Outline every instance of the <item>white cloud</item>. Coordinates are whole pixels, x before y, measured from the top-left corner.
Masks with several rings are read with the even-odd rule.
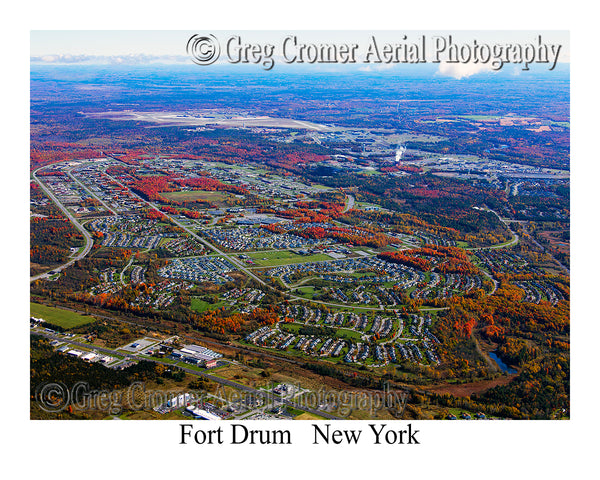
[[[159,63],[191,63],[188,56],[180,55],[156,55],[134,54],[115,56],[87,55],[53,54],[55,55],[31,56],[30,59],[31,63],[75,64],[114,64],[118,65],[127,64],[133,65]]]
[[[444,62],[439,64],[438,73],[439,75],[448,76],[460,80],[460,79],[469,77],[476,74],[492,71],[490,65],[481,63],[446,63]]]

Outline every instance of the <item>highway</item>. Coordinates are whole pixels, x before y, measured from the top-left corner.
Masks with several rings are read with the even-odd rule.
[[[59,272],[67,268],[77,261],[83,258],[88,254],[92,247],[93,243],[92,237],[89,233],[75,218],[58,200],[37,176],[37,172],[46,167],[46,166],[36,169],[32,174],[34,179],[46,194],[59,208],[63,213],[83,235],[86,243],[83,250],[70,260],[64,264],[57,267],[47,272],[30,277],[30,282],[40,279],[50,277],[52,272]]]

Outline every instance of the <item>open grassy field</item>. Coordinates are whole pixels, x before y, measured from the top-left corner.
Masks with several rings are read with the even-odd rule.
[[[340,338],[346,339],[355,342],[359,342],[361,341],[362,333],[358,331],[342,328],[338,328],[336,332],[336,336]]]
[[[210,310],[212,311],[217,310],[226,304],[226,302],[219,302],[212,304],[198,298],[191,298],[191,309],[201,313]]]
[[[66,329],[80,326],[96,321],[92,316],[85,316],[71,311],[43,305],[38,303],[30,302],[30,315],[35,317],[44,319],[47,322]]]
[[[332,258],[325,254],[299,255],[287,250],[280,251],[249,253],[248,255],[254,262],[257,266],[264,267],[282,265],[288,264],[309,262],[327,260],[331,260]]]
[[[301,414],[295,417],[294,416],[294,420],[323,420],[326,418],[311,413],[305,412]]]
[[[211,202],[220,207],[223,207],[227,205],[226,200],[232,196],[226,192],[213,191],[193,190],[195,191],[185,191],[167,192],[160,194],[165,197],[172,200],[181,201],[195,201],[199,200]]]
[[[308,299],[312,299],[315,292],[315,288],[311,286],[307,286],[305,287],[301,287],[294,290],[294,294],[302,296]]]

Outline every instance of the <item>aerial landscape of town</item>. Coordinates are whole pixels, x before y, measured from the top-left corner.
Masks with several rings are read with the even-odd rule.
[[[406,71],[264,71],[227,66],[55,64],[41,61],[30,64],[30,297],[31,419],[359,419],[569,419],[570,413],[570,69],[563,64],[551,72],[486,73],[459,80],[438,75],[430,64]],[[395,404],[374,406],[363,400],[389,390],[397,393]],[[96,393],[110,390],[119,394],[102,403]],[[86,382],[86,391],[73,394],[76,382]]]

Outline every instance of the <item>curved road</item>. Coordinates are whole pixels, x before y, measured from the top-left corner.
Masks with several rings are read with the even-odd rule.
[[[513,236],[513,239],[508,242],[491,246],[478,248],[469,248],[466,250],[477,250],[496,249],[509,247],[517,244],[519,240],[519,236],[511,229],[510,224],[512,222],[521,223],[524,221],[505,219],[501,218],[498,213],[491,209],[485,209],[495,214],[498,218],[507,228]],[[569,274],[570,274],[570,269],[563,264],[552,255],[550,255],[553,261]],[[530,236],[530,240],[539,247],[542,251],[547,252],[547,250],[532,237],[534,236]]]
[[[345,206],[342,212],[345,213],[350,210],[354,208],[355,200],[353,196],[351,195],[346,195],[348,201],[345,204]]]
[[[92,248],[93,242],[91,235],[60,202],[50,191],[36,175],[36,173],[47,166],[36,169],[32,174],[34,179],[46,194],[59,208],[63,213],[71,222],[83,235],[86,243],[84,248],[80,253],[64,264],[52,269],[47,272],[30,277],[30,282],[40,279],[50,277],[52,272],[57,273],[67,268],[74,263],[87,255]]]
[[[472,248],[468,248],[465,250],[470,250],[472,251],[493,249],[506,248],[514,245],[518,243],[519,237],[511,228],[508,221],[500,217],[498,213],[491,209],[483,209],[493,213],[496,215],[500,222],[504,224],[509,231],[513,237],[510,241],[503,243],[489,246],[485,247]]]

